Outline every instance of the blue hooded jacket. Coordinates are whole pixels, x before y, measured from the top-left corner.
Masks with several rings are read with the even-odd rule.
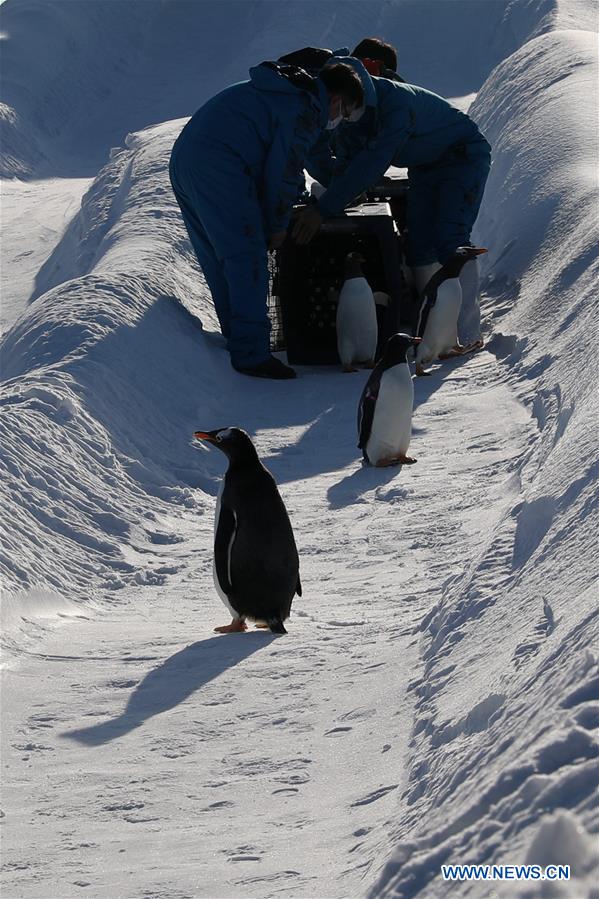
[[[240,170],[254,180],[262,212],[265,234],[271,235],[286,228],[303,179],[303,167],[310,149],[326,125],[329,105],[328,94],[322,81],[301,75],[290,80],[286,75],[293,68],[275,64],[263,63],[250,69],[250,80],[232,85],[213,97],[198,110],[183,129],[174,150],[180,170],[204,167],[209,178],[210,164],[218,165],[219,155],[226,154],[239,159]],[[234,198],[221,198],[218,202],[234,202]],[[239,189],[239,185],[231,185],[232,190]]]
[[[317,203],[324,217],[329,217],[340,213],[347,204],[364,190],[380,180],[390,165],[401,167],[428,166],[437,162],[454,147],[465,144],[478,144],[481,153],[490,153],[490,148],[474,122],[466,115],[439,96],[421,87],[371,76],[364,69],[365,75],[374,86],[374,101],[371,93],[365,91],[366,102],[363,116],[356,123],[344,122],[336,129],[334,140],[334,156],[330,146],[321,139],[308,160],[307,167],[309,173],[328,188]]]

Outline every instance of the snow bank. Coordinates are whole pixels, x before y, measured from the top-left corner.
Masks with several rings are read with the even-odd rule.
[[[153,548],[175,540],[176,520],[187,508],[201,514],[201,502],[190,488],[201,486],[213,493],[212,480],[203,476],[200,456],[189,445],[192,431],[199,426],[197,414],[216,394],[214,380],[225,380],[223,354],[206,344],[201,325],[177,300],[183,299],[209,322],[215,318],[187,244],[168,183],[167,160],[179,123],[128,138],[129,147],[116,153],[83,200],[81,212],[41,273],[43,293],[5,337],[3,348],[3,444],[2,463],[6,513],[1,526],[3,537],[2,568],[6,589],[45,588],[79,600],[86,595],[131,584],[161,583],[167,575],[153,555]],[[165,531],[158,520],[171,522]]]
[[[0,9],[3,58],[2,96],[3,106],[1,119],[3,155],[1,175],[23,177],[55,165],[62,146],[68,147],[73,140],[81,141],[86,129],[103,111],[106,103],[114,99],[115,85],[126,85],[137,60],[136,46],[152,18],[144,14],[143,3],[128,3],[126,15],[122,15],[118,5],[106,0],[96,0],[83,8],[67,0],[44,3],[37,0],[7,0]]]
[[[554,31],[533,39],[491,73],[471,111],[494,146],[494,161],[476,233],[490,249],[484,270],[486,324],[493,335],[489,346],[503,366],[503,376],[530,409],[538,434],[521,456],[513,459],[504,512],[489,541],[465,572],[448,580],[441,598],[421,624],[423,670],[413,684],[417,712],[413,735],[413,766],[393,827],[399,847],[370,894],[374,897],[445,896],[449,886],[440,879],[441,863],[571,863],[576,882],[556,894],[554,885],[527,886],[518,896],[588,895],[597,875],[597,853],[583,827],[591,828],[599,778],[599,745],[596,738],[599,691],[599,647],[599,615],[596,584],[597,376],[593,321],[598,267],[596,132],[587,111],[596,97],[596,35],[582,31]],[[480,895],[480,885],[461,883],[459,895]],[[498,895],[514,896],[514,884],[506,891],[494,883]]]
[[[110,147],[122,145],[125,134],[164,121],[191,114],[203,101],[225,85],[246,78],[250,66],[305,45],[352,47],[367,34],[381,34],[398,46],[401,70],[407,79],[454,98],[477,90],[493,67],[533,35],[549,28],[555,15],[556,0],[485,0],[482,15],[480,1],[412,0],[327,0],[290,0],[286,2],[229,0],[225,3],[191,2],[184,0],[127,0],[126,4],[105,0],[89,0],[81,5],[68,0],[5,0],[0,9],[3,58],[2,98],[0,121],[3,150],[1,176],[22,178],[53,175],[90,177],[105,163]],[[427,53],[422,52],[423,35],[426,39]]]

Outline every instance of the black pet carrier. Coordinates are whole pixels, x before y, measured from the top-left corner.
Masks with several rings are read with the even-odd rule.
[[[337,300],[344,280],[344,263],[348,253],[358,251],[364,256],[363,271],[375,295],[379,325],[379,350],[389,336],[399,329],[402,302],[405,298],[405,285],[402,273],[401,239],[398,225],[387,202],[367,202],[347,210],[345,214],[325,221],[309,245],[299,246],[289,238],[275,256],[271,257],[271,294],[269,303],[272,326],[271,342],[273,350],[285,348],[290,364],[333,364],[338,362],[336,331]]]

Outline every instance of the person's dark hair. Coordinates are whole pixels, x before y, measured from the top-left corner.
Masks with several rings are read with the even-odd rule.
[[[340,94],[348,103],[357,107],[362,106],[364,102],[364,94],[362,84],[359,76],[354,69],[350,65],[343,63],[335,63],[324,67],[319,74],[320,79],[322,80],[329,94]]]
[[[371,59],[381,61],[385,67],[395,72],[397,71],[397,53],[396,49],[393,45],[378,38],[364,38],[355,48],[351,55],[359,59]]]

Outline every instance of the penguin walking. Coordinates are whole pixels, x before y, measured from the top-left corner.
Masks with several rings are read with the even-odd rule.
[[[424,365],[437,358],[442,359],[458,356],[482,347],[482,341],[478,340],[463,346],[458,341],[457,325],[462,299],[462,292],[459,278],[463,267],[470,260],[487,251],[483,248],[469,247],[460,247],[450,258],[430,279],[425,288],[419,314],[416,333],[423,338],[416,352],[416,374],[420,376],[425,375]]]
[[[283,622],[289,617],[293,596],[302,594],[299,572],[299,558],[289,517],[272,475],[263,465],[248,434],[235,426],[208,431],[195,431],[194,437],[218,447],[229,458],[229,464],[218,497],[215,517],[213,574],[216,590],[232,617],[230,624],[214,628],[219,634],[246,631],[246,617],[256,621],[258,627],[268,627],[274,633],[287,634]]]
[[[409,348],[420,345],[420,338],[397,332],[387,342],[384,353],[367,381],[359,402],[358,417],[359,448],[363,451],[364,460],[373,466],[384,467],[400,464],[413,464],[417,460],[406,455],[410,443],[414,390],[406,355]]]
[[[346,257],[345,268],[345,279],[339,297],[336,320],[338,352],[344,372],[355,372],[354,363],[362,362],[368,367],[374,367],[378,334],[376,307],[372,290],[362,271],[362,264],[366,261],[360,253],[352,252]]]

